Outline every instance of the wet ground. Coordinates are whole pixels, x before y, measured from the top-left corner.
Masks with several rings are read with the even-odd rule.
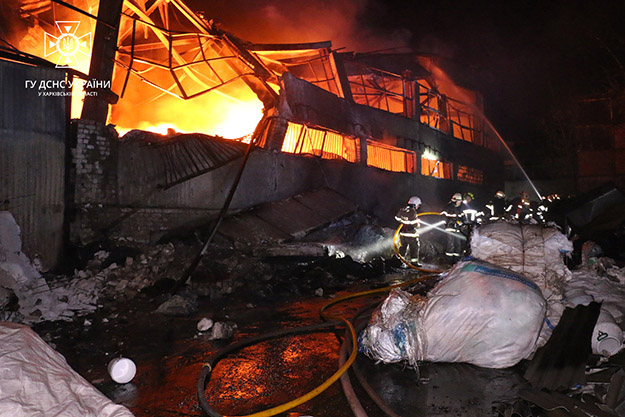
[[[200,298],[198,311],[188,316],[166,316],[153,312],[168,294],[140,293],[130,301],[105,303],[99,311],[87,317],[91,324],[86,326],[83,319],[70,323],[49,323],[37,326],[35,330],[65,356],[73,368],[113,400],[126,406],[137,416],[203,416],[196,397],[196,384],[203,364],[209,356],[230,343],[278,329],[302,326],[321,322],[318,310],[335,296],[382,287],[415,276],[410,270],[395,270],[375,278],[353,279],[349,285],[326,286],[323,296],[311,296],[317,283],[303,280],[300,285],[285,286],[282,292],[273,287],[271,296],[255,296],[241,288],[236,295],[212,301],[209,297]],[[248,415],[294,399],[315,388],[338,369],[339,334],[328,332],[282,338],[251,346],[227,357],[215,369],[205,392],[210,404],[223,415]],[[492,415],[493,404],[515,400],[517,391],[525,384],[518,369],[490,370],[463,364],[424,364],[417,370],[397,365],[378,364],[359,354],[356,366],[374,390],[394,411],[403,416],[479,416]],[[346,417],[353,415],[338,382],[314,399],[280,415],[292,417],[305,415]],[[111,359],[121,355],[131,358],[137,365],[137,375],[130,384],[115,384],[110,378],[105,367]],[[211,340],[195,328],[202,317],[237,324],[232,340]],[[362,306],[382,300],[383,294],[354,300],[336,306],[332,310],[351,318]],[[386,415],[368,398],[352,373],[351,380],[364,407],[370,417]],[[325,275],[316,268],[317,279],[323,280]],[[258,292],[258,287],[249,283],[250,292]]]

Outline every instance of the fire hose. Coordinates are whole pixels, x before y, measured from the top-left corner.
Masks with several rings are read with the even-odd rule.
[[[389,291],[395,288],[413,284],[434,278],[438,276],[438,271],[401,283],[381,288],[350,294],[336,298],[323,306],[320,310],[320,316],[326,322],[289,329],[280,330],[264,334],[235,343],[213,354],[203,366],[197,384],[197,392],[199,404],[203,411],[210,417],[225,417],[210,406],[205,391],[213,370],[221,360],[230,354],[246,347],[270,340],[298,334],[315,333],[340,330],[339,324],[343,323],[346,332],[351,340],[351,354],[338,370],[321,384],[307,393],[295,399],[281,405],[241,417],[269,417],[289,410],[310,400],[323,392],[341,377],[355,361],[358,351],[356,333],[351,322],[343,317],[329,314],[325,311],[337,304],[349,300],[370,295]]]

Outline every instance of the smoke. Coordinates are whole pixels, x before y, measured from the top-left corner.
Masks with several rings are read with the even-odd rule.
[[[194,9],[203,11],[206,17],[220,23],[222,28],[246,40],[257,43],[296,43],[330,41],[335,49],[341,48],[362,52],[407,46],[412,33],[405,28],[382,29],[378,26],[367,25],[363,17],[370,4],[369,0],[311,0],[303,1],[281,0],[262,1],[236,0],[211,1],[203,0],[188,0],[188,4]]]

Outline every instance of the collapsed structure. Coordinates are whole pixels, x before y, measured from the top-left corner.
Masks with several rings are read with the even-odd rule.
[[[485,198],[503,184],[503,158],[499,143],[485,132],[480,94],[455,86],[438,66],[435,57],[407,53],[352,53],[335,51],[330,42],[295,44],[260,44],[243,41],[192,11],[180,0],[98,2],[79,0],[71,2],[44,2],[51,7],[33,8],[23,1],[21,10],[30,32],[61,31],[57,39],[81,39],[78,26],[54,25],[50,18],[81,21],[84,30],[95,27],[89,65],[74,69],[57,41],[62,70],[32,55],[43,56],[40,45],[3,50],[0,66],[4,83],[14,86],[38,86],[18,95],[3,87],[3,109],[40,109],[47,122],[6,117],[2,125],[2,197],[11,200],[10,209],[23,230],[25,249],[54,267],[66,242],[85,244],[106,236],[152,243],[175,228],[200,224],[214,218],[226,199],[235,173],[250,141],[255,145],[230,206],[235,211],[321,187],[331,187],[374,215],[387,218],[414,193],[418,193],[428,209],[438,209],[457,190],[470,191]],[[80,101],[66,96],[79,78],[86,82],[84,105],[79,118]],[[33,163],[49,167],[49,172],[30,168]],[[18,204],[10,197],[27,196]]]

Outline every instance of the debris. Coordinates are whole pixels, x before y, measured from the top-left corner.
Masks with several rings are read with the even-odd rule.
[[[26,323],[32,323],[47,320],[69,319],[75,315],[74,310],[94,311],[95,298],[83,290],[93,284],[75,280],[66,287],[51,288],[27,257],[21,250],[20,228],[9,211],[0,211],[0,285],[10,289],[14,292],[18,299],[20,315],[10,315],[4,319],[18,319]]]
[[[157,308],[156,313],[172,316],[183,316],[191,314],[197,311],[197,301],[184,297],[180,295],[175,295],[163,303]]]
[[[15,294],[13,290],[0,286],[0,311],[3,310],[7,309],[12,300],[15,296]]]
[[[613,374],[610,380],[610,385],[605,397],[605,402],[607,406],[613,409],[620,415],[625,415],[625,372],[622,368]]]
[[[227,339],[231,338],[234,334],[234,326],[230,324],[223,322],[215,322],[212,327],[212,330],[210,338],[212,340],[216,340]]]
[[[197,324],[197,330],[200,332],[204,332],[209,330],[213,325],[214,324],[212,319],[208,318],[202,318]]]
[[[585,369],[588,358],[591,352],[590,338],[600,310],[600,304],[592,302],[587,306],[578,306],[573,309],[567,308],[546,344],[538,349],[525,373],[525,377],[535,388],[540,389],[544,388],[553,390],[561,388],[567,389],[585,382]]]
[[[605,356],[612,356],[623,348],[623,335],[619,325],[623,322],[625,315],[625,284],[618,279],[620,275],[625,273],[625,268],[619,268],[613,265],[613,261],[607,258],[588,258],[594,261],[572,272],[572,279],[566,283],[564,304],[568,306],[586,305],[592,301],[602,302],[601,314],[593,333],[593,353]]]
[[[323,288],[319,288],[315,290],[315,296],[320,297],[322,297],[324,293],[324,292]]]
[[[584,416],[609,417],[616,417],[616,414],[603,410],[596,405],[578,400],[558,392],[540,391],[537,389],[523,389],[519,391],[519,395],[524,399],[531,402],[548,411],[559,409],[564,409],[568,413],[559,415]]]
[[[532,354],[536,347],[536,340],[542,326],[546,307],[546,303],[535,283],[516,273],[488,263],[473,260],[457,263],[428,295],[427,299],[419,299],[402,290],[393,290],[373,316],[370,323],[360,337],[360,349],[373,358],[385,362],[406,361],[415,367],[419,361],[448,362],[465,362],[488,368],[502,368],[511,366]]]
[[[107,368],[110,375],[113,380],[118,383],[123,384],[130,382],[134,377],[136,373],[136,367],[135,363],[131,360],[123,357],[119,357],[114,359],[110,361]]]
[[[268,247],[261,247],[253,249],[253,255],[261,257],[316,257],[327,256],[327,249],[320,244],[312,243],[296,243],[286,244]]]
[[[615,354],[621,350],[623,343],[623,332],[620,327],[616,324],[614,317],[606,309],[601,309],[600,313],[593,331],[591,341],[591,345],[593,353],[608,357]]]

